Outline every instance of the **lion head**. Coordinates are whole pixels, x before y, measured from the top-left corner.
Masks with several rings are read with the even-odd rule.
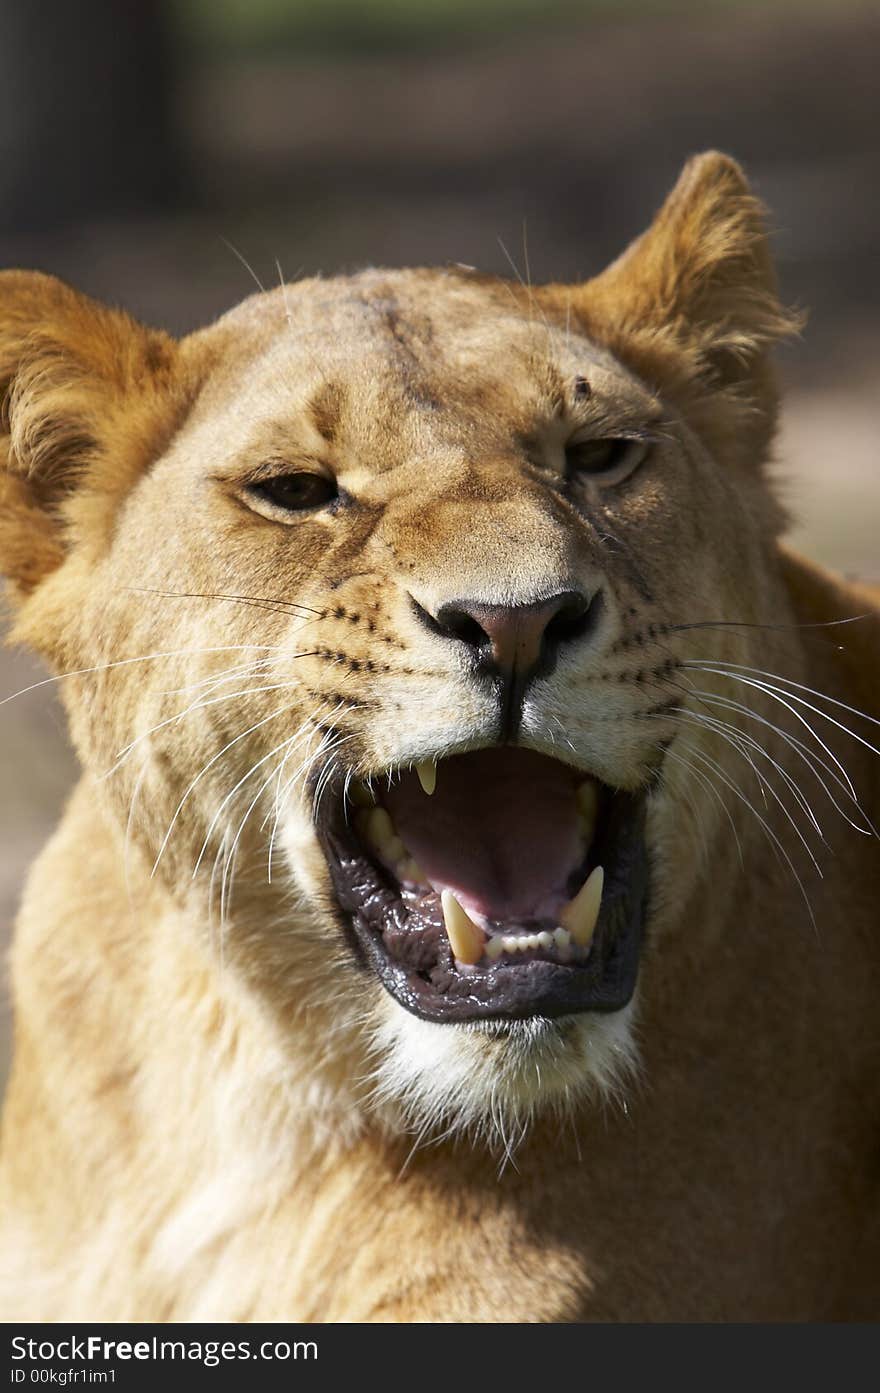
[[[177,343],[38,274],[8,273],[1,282],[0,373],[6,399],[0,548],[17,606],[16,631],[59,669],[76,747],[93,786],[96,813],[114,828],[137,914],[140,885],[179,913],[191,940],[247,993],[277,1034],[289,1088],[399,1125],[501,1127],[620,1085],[636,1059],[639,1012],[712,938],[711,920],[699,910],[708,859],[722,878],[734,852],[717,784],[736,755],[688,712],[690,636],[702,624],[700,661],[750,663],[748,626],[785,613],[776,542],[783,520],[764,471],[777,406],[767,352],[796,322],[779,304],[758,205],[733,161],[711,153],[692,160],[649,230],[601,275],[583,285],[531,287],[461,268],[367,272],[291,284],[252,297],[211,327]],[[143,911],[143,953],[151,953],[149,913]]]

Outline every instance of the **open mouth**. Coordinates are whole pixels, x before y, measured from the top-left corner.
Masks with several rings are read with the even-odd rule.
[[[560,761],[525,748],[500,745],[421,764],[390,777],[350,785],[348,801],[340,796],[317,827],[339,902],[353,928],[358,945],[388,991],[407,1009],[425,1019],[441,1022],[518,1018],[621,1009],[630,999],[636,983],[648,878],[644,830],[645,796],[612,789]]]

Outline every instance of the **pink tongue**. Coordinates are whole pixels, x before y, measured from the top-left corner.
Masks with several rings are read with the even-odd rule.
[[[449,758],[439,763],[436,791],[426,796],[415,773],[408,773],[381,796],[403,841],[435,889],[451,888],[465,908],[491,919],[508,920],[551,917],[566,899],[566,881],[583,856],[575,804],[576,773],[565,765],[534,752],[516,748],[495,748]]]

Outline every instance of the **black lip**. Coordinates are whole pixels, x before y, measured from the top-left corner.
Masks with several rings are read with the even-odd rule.
[[[609,791],[609,809],[594,850],[596,861],[605,867],[605,883],[602,905],[589,959],[584,964],[551,962],[541,958],[524,961],[502,960],[462,972],[455,966],[438,911],[407,903],[394,883],[375,865],[346,821],[340,798],[316,829],[328,863],[339,907],[362,962],[376,973],[386,990],[406,1009],[422,1019],[441,1023],[550,1017],[587,1012],[609,1013],[622,1009],[631,999],[637,980],[649,885],[649,863],[645,839],[646,795]]]

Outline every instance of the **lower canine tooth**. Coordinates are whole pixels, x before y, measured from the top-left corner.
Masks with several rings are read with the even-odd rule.
[[[415,771],[425,794],[429,796],[433,794],[436,787],[437,769],[436,762],[431,759],[418,762],[415,766]]]
[[[592,940],[600,909],[604,879],[604,872],[602,866],[597,866],[573,899],[565,906],[560,915],[561,926],[568,930],[574,943],[581,947],[588,947]]]
[[[367,814],[366,825],[369,837],[377,848],[381,851],[386,851],[396,838],[396,833],[390,816],[384,808],[375,807]]]
[[[441,893],[441,903],[446,930],[454,956],[460,962],[471,965],[477,964],[482,956],[485,943],[485,937],[482,931],[471,919],[450,890],[444,889]]]
[[[407,858],[398,864],[397,871],[399,880],[415,884],[427,884],[427,879],[421,866],[412,858]]]

